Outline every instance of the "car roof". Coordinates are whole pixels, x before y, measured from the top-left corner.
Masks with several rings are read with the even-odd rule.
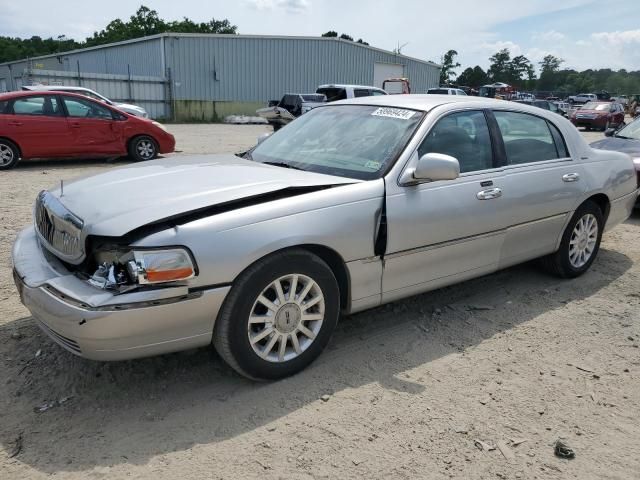
[[[32,85],[28,86],[24,86],[21,88],[31,91],[91,91],[91,90],[83,87],[73,86],[67,86],[59,85],[61,86],[43,85]]]
[[[514,104],[510,101],[490,99],[484,97],[443,95],[435,94],[402,94],[373,97],[362,97],[332,102],[331,105],[342,104],[351,104],[406,108],[424,111],[429,111],[438,106],[452,103],[459,104],[465,104],[477,108],[499,108]]]
[[[84,100],[91,101],[96,101],[92,99],[80,94],[74,93],[70,91],[46,90],[29,90],[27,91],[17,91],[2,93],[0,93],[0,101],[6,101],[24,97],[34,97],[46,95],[50,95],[52,96],[63,92],[65,96],[66,95],[79,98]],[[108,105],[103,105],[110,109],[112,107]]]
[[[371,86],[362,85],[348,84],[325,84],[317,87],[318,89],[323,88],[352,88],[373,89],[382,90],[382,88]]]

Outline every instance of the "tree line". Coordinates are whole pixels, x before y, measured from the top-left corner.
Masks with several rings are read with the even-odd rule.
[[[11,37],[0,36],[0,63],[32,57],[57,53],[77,49],[133,39],[151,35],[170,32],[179,33],[204,33],[237,34],[237,26],[231,24],[228,19],[218,20],[214,18],[207,22],[196,22],[186,17],[181,20],[169,21],[160,18],[157,12],[143,5],[127,20],[116,19],[108,23],[106,27],[80,42],[67,38],[63,35],[53,38],[43,38],[36,36],[26,39]]]
[[[479,66],[465,68],[458,76],[454,71],[462,66],[455,59],[459,52],[450,49],[441,57],[442,69],[440,79],[441,84],[453,84],[475,88],[494,82],[504,82],[524,91],[552,92],[557,95],[564,96],[575,93],[585,93],[605,91],[616,94],[640,94],[640,71],[629,71],[622,69],[615,71],[611,69],[589,69],[581,71],[562,67],[564,60],[553,55],[547,55],[538,63],[539,77],[532,62],[523,55],[511,57],[511,52],[505,48],[497,52],[489,58],[490,65],[486,71]]]

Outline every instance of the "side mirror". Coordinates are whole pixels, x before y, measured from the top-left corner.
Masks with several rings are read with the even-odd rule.
[[[272,135],[272,133],[264,133],[257,138],[257,143],[258,145],[261,144],[261,143]]]
[[[268,103],[268,107],[273,107],[278,105],[279,101],[280,100],[270,100]]]
[[[615,134],[616,130],[615,128],[607,128],[609,129],[605,130],[604,135],[607,137],[611,137]]]
[[[407,172],[411,177],[406,179],[407,184],[413,183],[417,180],[431,181],[452,180],[458,178],[460,174],[460,166],[457,159],[448,155],[436,153],[427,153],[420,158],[415,168]]]

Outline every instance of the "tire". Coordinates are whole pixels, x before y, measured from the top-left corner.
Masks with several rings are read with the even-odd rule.
[[[143,135],[132,138],[129,143],[128,150],[130,158],[137,162],[142,161],[154,160],[158,155],[158,143],[150,136]]]
[[[254,380],[274,380],[292,375],[302,370],[318,357],[329,341],[338,320],[340,309],[340,294],[337,281],[332,271],[323,260],[306,250],[294,249],[276,253],[258,261],[238,277],[226,299],[216,321],[213,336],[214,347],[223,359],[240,374]],[[271,303],[271,310],[259,300],[262,295]],[[319,297],[321,301],[301,310],[299,305],[310,304]],[[297,294],[292,299],[290,291],[294,282]],[[315,285],[301,298],[304,290],[309,288],[309,280]],[[279,282],[282,294],[280,297],[274,282]],[[299,330],[301,324],[313,338]],[[303,314],[316,320],[305,320]],[[284,338],[284,352],[281,346]],[[297,275],[295,282],[293,275]]]
[[[586,201],[577,209],[564,231],[559,249],[555,253],[541,259],[543,265],[549,272],[562,278],[575,278],[585,273],[590,267],[597,256],[600,244],[604,226],[604,219],[603,214],[598,205],[591,201]],[[593,237],[582,243],[579,234],[575,234],[579,223],[584,220],[588,222],[595,221],[596,230]],[[583,244],[587,245],[592,242],[590,252],[587,258],[579,258],[580,261],[576,261],[575,252],[580,250],[580,248]],[[571,246],[575,241],[575,247]],[[590,231],[589,226],[586,231]]]
[[[16,145],[12,142],[8,140],[4,139],[0,139],[0,170],[8,170],[16,166],[20,158],[19,150]]]

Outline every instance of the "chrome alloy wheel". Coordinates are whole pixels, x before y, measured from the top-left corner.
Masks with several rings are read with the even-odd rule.
[[[0,144],[0,166],[4,166],[8,165],[12,163],[14,159],[14,153],[12,149],[8,145],[4,144]]]
[[[311,278],[301,274],[290,274],[278,278],[266,287],[254,302],[248,321],[248,339],[255,353],[264,360],[277,363],[289,361],[299,356],[313,343],[321,328],[325,313],[325,301],[323,293],[318,284]]]
[[[571,235],[569,246],[569,261],[574,268],[581,268],[589,261],[593,254],[597,242],[598,234],[598,223],[596,217],[592,214],[586,214],[577,222]]]
[[[144,139],[139,141],[136,146],[136,149],[140,157],[144,159],[152,159],[155,154],[155,146],[151,140]]]

